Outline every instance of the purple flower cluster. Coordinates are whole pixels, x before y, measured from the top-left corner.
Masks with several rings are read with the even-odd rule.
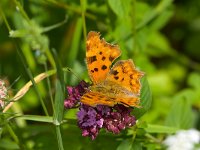
[[[103,128],[112,133],[117,134],[127,127],[129,127],[133,126],[136,122],[136,118],[129,113],[131,113],[131,109],[119,104],[114,106],[115,107],[110,107],[103,105],[97,105],[96,107],[92,107],[84,104],[80,104],[79,110],[77,114],[78,121],[78,125],[82,131],[82,136],[88,136],[92,138],[93,141],[97,136],[101,128]],[[66,108],[71,108],[78,104],[79,101],[81,97],[87,89],[88,85],[83,81],[81,81],[79,85],[75,87],[67,87],[69,95],[70,96],[66,99],[64,104]]]
[[[81,104],[83,105],[79,108],[79,112],[77,114],[78,120],[78,124],[79,126],[82,130],[82,136],[89,136],[94,140],[98,134],[100,129],[103,128],[107,129],[106,130],[115,134],[117,134],[121,132],[121,130],[125,129],[126,127],[130,127],[134,125],[136,121],[135,117],[131,115],[130,114],[131,110],[128,108],[122,105],[116,105],[112,108],[104,105],[99,105],[95,107],[91,107],[87,105]]]
[[[69,97],[68,95],[68,97],[64,102],[64,104],[65,108],[70,109],[68,108],[72,108],[74,107],[78,104],[81,97],[87,89],[89,85],[84,81],[81,81],[76,87],[72,87],[68,86],[67,89]]]

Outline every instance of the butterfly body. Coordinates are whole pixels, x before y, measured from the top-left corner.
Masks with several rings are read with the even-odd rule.
[[[99,33],[95,32],[89,32],[87,40],[87,44],[86,59],[89,75],[93,83],[93,84],[85,94],[81,98],[81,102],[88,105],[92,106],[101,105],[113,106],[116,104],[122,104],[128,107],[139,107],[139,102],[140,102],[139,98],[141,85],[140,84],[140,79],[143,75],[143,73],[137,70],[134,65],[132,60],[123,60],[117,61],[111,69],[111,66],[114,60],[120,56],[121,52],[118,47],[118,46],[107,43],[104,39],[100,39]]]
[[[99,92],[110,97],[118,97],[120,96],[122,98],[134,96],[135,97],[137,96],[135,95],[134,94],[123,87],[119,85],[114,82],[110,81],[105,81],[96,85],[90,86],[92,87],[88,88],[92,90],[90,91]]]

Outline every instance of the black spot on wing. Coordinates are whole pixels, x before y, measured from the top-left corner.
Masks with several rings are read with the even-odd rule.
[[[132,75],[131,73],[130,78],[133,79],[133,74]]]
[[[106,64],[105,66],[104,64],[101,68],[102,70],[106,70],[107,68]]]
[[[102,59],[103,61],[107,58],[103,56]]]
[[[111,74],[116,75],[119,73],[117,70],[113,70],[112,69]]]
[[[114,59],[114,57],[110,56],[109,55],[109,60],[112,62]]]
[[[117,80],[120,78],[117,76],[113,77]]]
[[[87,57],[87,62],[90,64],[96,61],[97,61],[97,60],[96,56],[90,56],[92,57]]]
[[[98,72],[98,68],[94,68],[94,71]]]

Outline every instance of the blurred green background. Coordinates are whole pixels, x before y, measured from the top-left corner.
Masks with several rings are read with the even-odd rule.
[[[75,74],[67,73],[65,76],[65,85],[76,85],[79,81],[76,75],[81,79],[89,81],[85,60],[85,45],[86,35],[90,30],[98,31],[108,42],[119,45],[122,51],[122,55],[120,59],[127,59],[131,58],[139,69],[145,72],[153,95],[153,100],[151,108],[140,120],[152,124],[171,126],[181,129],[195,128],[200,129],[200,19],[200,1],[173,0],[100,0],[96,1],[88,0],[61,0],[57,1],[51,0],[1,0],[0,7],[0,78],[5,80],[8,86],[14,83],[8,91],[11,97],[26,83],[30,80],[19,54],[16,49],[16,45],[20,48],[29,68],[34,76],[47,70],[55,68],[51,49],[55,49],[62,66],[71,68]],[[44,123],[15,119],[13,127],[19,137],[30,149],[57,149],[57,144],[54,131],[51,126]],[[87,138],[81,137],[80,131],[76,125],[72,125],[64,124],[62,130],[64,147],[74,149],[116,149],[123,140],[117,140],[125,135],[115,136],[103,132],[93,143]],[[11,112],[35,115],[44,115],[40,102],[35,91],[32,89],[13,106]],[[41,95],[49,111],[52,111],[46,80],[37,85]],[[5,129],[0,142],[0,147],[6,149],[5,145],[8,143],[13,146],[10,149],[16,148]],[[76,110],[69,110],[64,117],[74,119]],[[55,77],[50,77],[52,85],[55,85]],[[154,144],[143,144],[143,146],[149,148]],[[55,91],[54,86],[52,86],[52,91]],[[156,134],[157,139],[161,136]],[[5,19],[8,21],[6,26]]]

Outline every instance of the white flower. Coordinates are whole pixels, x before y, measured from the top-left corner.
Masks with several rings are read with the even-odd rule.
[[[194,145],[199,143],[200,141],[200,132],[194,129],[189,129],[191,130],[182,130],[178,131],[175,135],[168,136],[165,140],[164,143],[167,147],[167,150],[192,150],[194,149]]]

